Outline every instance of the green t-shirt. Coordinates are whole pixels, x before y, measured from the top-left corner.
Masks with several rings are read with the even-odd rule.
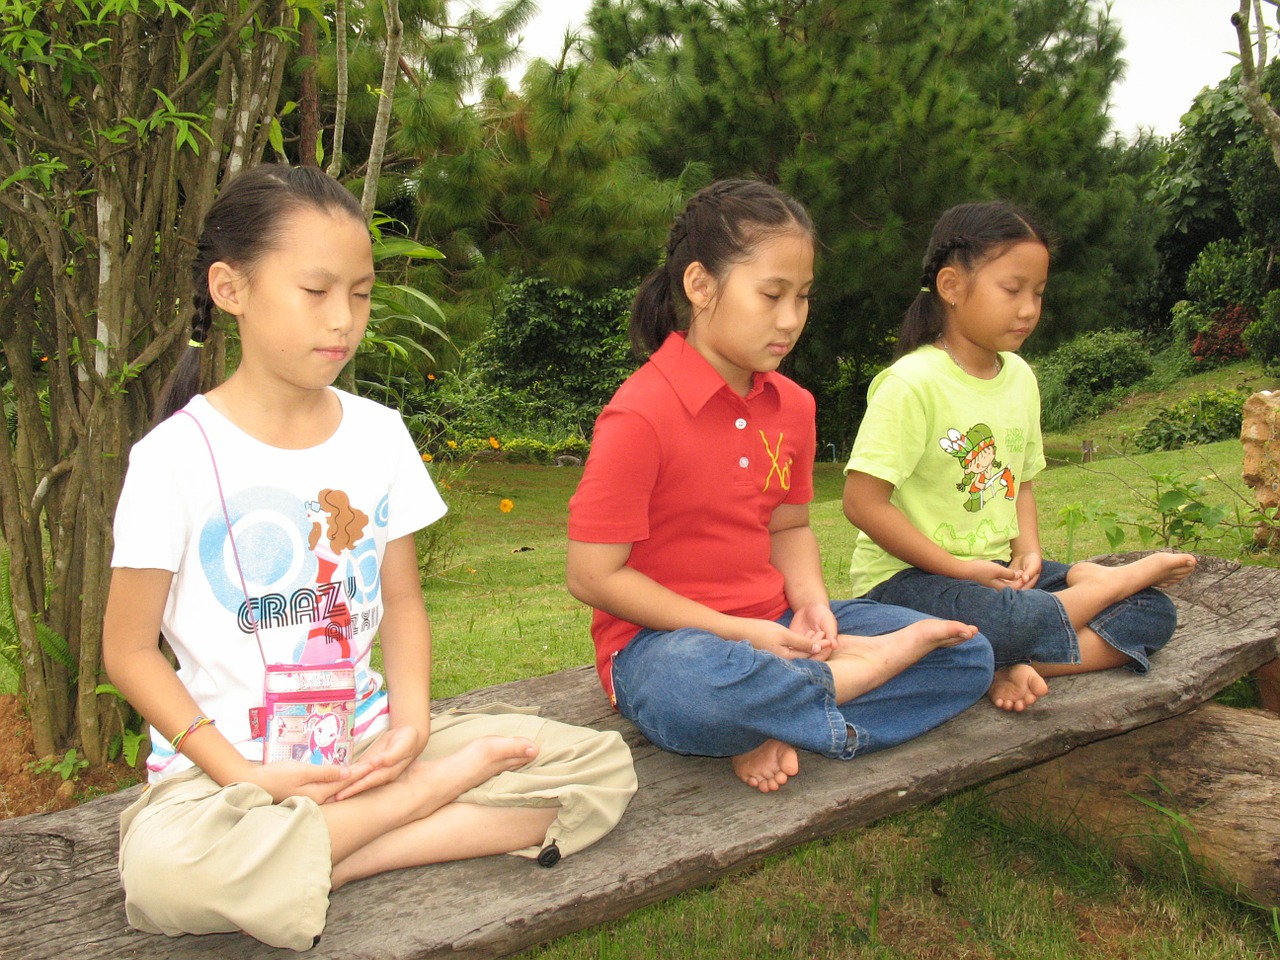
[[[1014,353],[1001,353],[1002,367],[996,378],[985,380],[966,375],[943,350],[924,345],[880,373],[868,389],[868,407],[845,470],[865,473],[894,485],[891,502],[903,512],[911,524],[958,559],[1008,560],[1011,556],[1010,542],[1019,535],[1015,498],[1021,484],[1030,481],[1045,468],[1040,422],[1040,400],[1035,377],[1027,363]],[[859,530],[851,568],[853,595],[859,597],[907,566]]]

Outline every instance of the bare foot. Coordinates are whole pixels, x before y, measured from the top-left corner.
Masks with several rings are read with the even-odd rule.
[[[415,761],[405,772],[404,778],[423,792],[423,801],[430,811],[454,800],[461,794],[501,773],[520,768],[536,757],[539,748],[533,741],[520,737],[485,736],[470,742],[453,754],[439,758]]]
[[[770,739],[747,753],[733,757],[731,761],[735,774],[746,784],[765,793],[776,791],[799,772],[798,754],[794,747],[774,739]]]
[[[988,697],[998,708],[1011,712],[1021,712],[1048,693],[1048,685],[1038,672],[1029,664],[1020,663],[995,670],[993,682],[988,692]]]
[[[970,639],[978,633],[976,627],[955,621],[929,619],[918,621],[896,631],[876,636],[839,635],[835,650],[826,661],[832,672],[837,702],[844,703],[878,687],[936,649],[957,645]]]
[[[1187,553],[1157,552],[1124,565],[1109,567],[1086,561],[1073,564],[1068,571],[1067,582],[1069,586],[1100,578],[1122,579],[1130,589],[1127,596],[1147,587],[1162,587],[1171,586],[1183,580],[1193,572],[1197,562],[1195,556]]]

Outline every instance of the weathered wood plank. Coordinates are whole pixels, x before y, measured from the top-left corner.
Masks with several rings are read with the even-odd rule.
[[[1280,718],[1258,710],[1238,710],[1210,702],[1184,714],[1104,741],[1088,744],[1063,756],[1001,778],[986,788],[998,809],[1011,820],[1053,824],[1073,836],[1097,843],[1128,864],[1167,871],[1185,848],[1206,877],[1226,890],[1236,890],[1265,907],[1280,904]],[[1177,822],[1151,804],[1178,815]]]
[[[623,731],[634,751],[641,787],[621,825],[599,845],[548,870],[508,857],[400,871],[353,884],[334,895],[325,936],[309,956],[322,960],[496,957],[620,915],[804,841],[844,831],[968,786],[1062,754],[1076,746],[1116,735],[1183,712],[1280,653],[1280,571],[1205,560],[1196,574],[1172,592],[1181,611],[1179,632],[1146,678],[1119,671],[1055,681],[1051,694],[1022,716],[1007,715],[981,703],[937,731],[894,750],[845,763],[804,756],[800,777],[778,794],[764,796],[736,782],[726,761],[671,756],[656,750],[607,709],[590,667],[478,691],[450,700],[459,706],[496,700],[541,706],[553,718]],[[116,820],[131,791],[64,812],[0,823],[0,957],[28,960],[114,956],[145,958],[263,958],[283,954],[238,934],[168,940],[128,930],[115,875]]]

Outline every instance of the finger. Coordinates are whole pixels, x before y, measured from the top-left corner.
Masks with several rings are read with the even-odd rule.
[[[331,798],[335,801],[343,801],[355,796],[375,787],[380,786],[387,782],[387,778],[375,774],[371,774],[359,780],[342,786]]]

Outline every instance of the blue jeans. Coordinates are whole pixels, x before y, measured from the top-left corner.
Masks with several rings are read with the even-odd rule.
[[[699,629],[660,631],[644,629],[614,658],[612,674],[618,710],[654,744],[670,752],[708,756],[735,756],[750,751],[770,738],[828,757],[844,759],[903,743],[945,722],[978,700],[991,685],[993,665],[989,643],[980,635],[956,646],[935,650],[876,689],[843,704],[837,704],[831,670],[825,663],[806,659],[789,660]],[[928,617],[910,610],[859,599],[832,603],[840,633],[871,636],[890,632]],[[793,614],[788,610],[777,622],[788,626]]]
[[[880,602],[898,604],[938,617],[958,620],[976,626],[991,642],[997,667],[1033,660],[1044,663],[1080,663],[1077,635],[1060,600],[1054,594],[1066,588],[1067,565],[1045,559],[1037,586],[1030,590],[993,589],[976,582],[927,573],[916,568],[904,569],[868,592],[867,598]],[[1105,642],[1131,659],[1130,669],[1143,674],[1150,668],[1149,656],[1166,645],[1177,625],[1176,607],[1166,595],[1149,587],[1105,609],[1088,624]]]

